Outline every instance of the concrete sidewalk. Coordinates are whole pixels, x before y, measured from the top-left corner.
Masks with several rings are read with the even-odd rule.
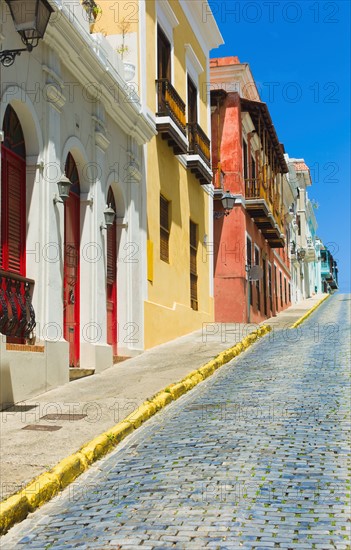
[[[99,374],[77,380],[17,405],[0,413],[0,453],[1,465],[0,480],[1,500],[25,487],[33,478],[56,465],[59,461],[78,450],[81,446],[122,420],[141,405],[146,399],[200,367],[223,351],[233,346],[255,329],[254,325],[224,324],[207,324],[203,329],[149,350],[138,356],[116,365]],[[275,330],[288,327],[310,310],[325,295],[317,295],[263,323],[272,325]],[[40,431],[25,428],[32,425],[41,426]],[[63,418],[54,418],[60,414],[68,415]]]

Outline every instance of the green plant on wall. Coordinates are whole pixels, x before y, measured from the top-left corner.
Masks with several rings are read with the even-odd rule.
[[[89,17],[89,22],[92,23],[96,20],[97,16],[102,13],[102,9],[101,8],[95,1],[96,0],[82,0],[82,5]]]
[[[124,55],[129,53],[130,51],[128,45],[125,44],[125,36],[128,32],[130,28],[131,25],[124,17],[121,22],[118,26],[121,32],[122,38],[122,42],[116,49],[117,53],[121,56],[122,60],[124,59]]]

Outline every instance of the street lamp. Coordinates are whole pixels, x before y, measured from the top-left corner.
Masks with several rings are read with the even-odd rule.
[[[236,196],[231,194],[229,191],[225,191],[227,192],[222,196],[221,200],[224,211],[214,211],[214,218],[217,219],[221,218],[221,217],[229,215],[229,213],[233,210],[236,200]]]
[[[54,199],[53,200],[54,204],[59,203],[65,203],[65,202],[69,197],[70,190],[71,186],[71,181],[67,178],[65,174],[63,174],[57,184],[59,193],[59,198],[55,195]]]
[[[116,213],[115,212],[111,206],[111,204],[109,204],[109,206],[105,209],[104,213],[105,223],[105,227],[102,222],[100,226],[100,228],[101,232],[104,229],[108,230],[108,227],[112,226],[114,222]]]
[[[43,39],[50,16],[54,10],[46,0],[5,0],[9,7],[16,31],[19,33],[26,48],[9,50],[4,50],[0,52],[0,61],[3,66],[8,67],[14,63],[15,57],[20,55],[24,51],[30,52],[38,45],[39,39]]]

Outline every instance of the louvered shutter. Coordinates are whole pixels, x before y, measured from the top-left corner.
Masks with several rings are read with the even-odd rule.
[[[25,276],[25,161],[16,157],[4,148],[2,158],[4,165],[2,172],[4,179],[2,190],[3,194],[2,201],[2,217],[4,221],[2,224],[2,243],[1,264],[4,269]]]
[[[161,194],[160,199],[160,258],[164,261],[169,262],[169,232],[170,234],[169,227],[169,202]]]
[[[197,264],[197,226],[194,222],[190,221],[190,290],[191,304],[191,308],[198,311],[198,287]]]
[[[108,227],[107,232],[107,284],[113,284],[116,280],[116,228],[114,223],[113,225]]]

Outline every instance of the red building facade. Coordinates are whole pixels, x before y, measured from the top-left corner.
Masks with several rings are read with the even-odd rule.
[[[240,63],[237,57],[211,59],[212,157],[215,189],[214,211],[222,211],[221,200],[224,191],[229,191],[237,197],[235,206],[229,214],[214,218],[214,275],[215,319],[219,322],[260,322],[286,308],[291,304],[290,268],[287,245],[289,241],[283,196],[283,179],[288,170],[284,157],[284,149],[279,141],[266,104],[261,101],[248,65]],[[262,279],[249,282],[248,273],[253,265],[260,266]]]

